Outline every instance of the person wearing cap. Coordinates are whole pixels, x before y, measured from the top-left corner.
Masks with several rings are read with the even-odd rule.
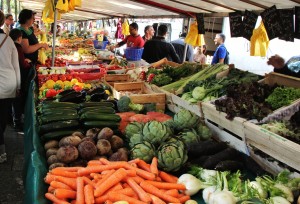
[[[4,134],[8,120],[9,116],[9,111],[11,108],[12,99],[19,95],[21,84],[20,72],[17,49],[13,41],[9,36],[4,33],[3,29],[0,29],[0,163],[6,162],[7,158],[5,149],[4,138]],[[0,28],[4,23],[5,18],[2,11],[0,9]]]
[[[10,31],[11,27],[14,23],[14,20],[12,14],[6,14],[5,17],[4,26],[3,24],[2,28],[5,34],[6,33],[8,35]]]
[[[33,30],[32,25],[33,24],[35,19],[34,16],[36,14],[34,11],[27,9],[23,9],[19,14],[18,20],[19,18],[20,27],[17,29],[20,29],[22,33],[22,40],[21,44],[26,58],[30,59],[33,64],[37,63],[38,55],[38,51],[41,47],[42,48],[48,49],[48,45],[45,43],[39,43],[38,40],[35,35]]]

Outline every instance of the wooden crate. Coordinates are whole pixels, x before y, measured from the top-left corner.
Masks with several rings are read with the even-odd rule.
[[[289,87],[300,88],[300,78],[293,77],[277,73],[273,72],[270,73],[265,75],[265,76],[266,77],[259,82],[267,84],[271,86],[272,86],[276,84],[285,86]]]
[[[108,74],[104,75],[104,81],[112,86],[114,86],[114,83],[117,83],[130,82],[130,75],[128,74]]]
[[[151,64],[151,67],[158,68],[163,65],[169,65],[173,67],[176,67],[180,65],[180,64],[170,61],[167,60],[167,58],[164,58],[156,62]]]
[[[213,133],[213,137],[217,140],[227,142],[229,143],[229,145],[241,152],[245,153],[245,154],[249,155],[247,146],[244,137],[240,137],[229,132],[225,129],[222,128],[217,124],[207,119],[205,119],[205,122],[206,124],[212,132]]]
[[[244,124],[246,121],[246,119],[238,117],[236,117],[232,120],[225,119],[226,113],[218,111],[216,109],[215,105],[214,105],[209,102],[204,102],[200,104],[203,112],[204,118],[209,120],[213,122],[214,123],[218,124],[218,125],[221,129],[225,129],[226,131],[230,132],[235,135],[243,139],[245,138],[244,128]]]
[[[152,103],[156,103],[156,109],[160,111],[164,111],[165,110],[166,102],[166,94],[164,93],[156,93],[151,90],[144,82],[129,82],[125,83],[114,83],[113,92],[114,97],[118,99],[123,95],[119,91],[124,91],[128,92],[133,91],[137,91],[140,93],[136,94],[130,94],[129,96],[132,102],[135,103],[139,104]]]
[[[244,123],[245,131],[245,136],[247,144],[251,145],[271,156],[293,168],[300,170],[300,145],[289,140],[281,136],[267,130],[261,127],[250,122]]]

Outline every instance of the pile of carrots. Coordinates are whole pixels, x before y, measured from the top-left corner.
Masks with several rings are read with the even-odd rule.
[[[126,201],[130,204],[163,204],[170,203],[174,204],[185,203],[191,197],[181,192],[186,189],[184,185],[177,183],[178,178],[163,171],[159,171],[157,167],[158,162],[155,156],[150,165],[139,159],[132,160],[127,162],[123,161],[117,161],[113,162],[103,158],[89,161],[87,167],[58,167],[48,172],[44,180],[49,186],[48,191],[45,195],[46,198],[56,204],[95,204],[111,204],[118,201]]]

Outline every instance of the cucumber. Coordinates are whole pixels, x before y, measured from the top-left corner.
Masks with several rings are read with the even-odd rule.
[[[39,114],[44,116],[49,115],[58,115],[69,114],[67,115],[72,114],[77,114],[77,110],[75,109],[66,108],[62,109],[48,109],[44,110]]]
[[[79,116],[80,115],[87,112],[91,112],[104,113],[108,113],[115,114],[115,110],[113,108],[109,107],[104,107],[104,106],[102,107],[87,107],[82,109],[78,111]]]
[[[69,102],[44,102],[39,105],[39,106],[43,108],[53,108],[64,107],[68,107],[76,109],[78,108],[78,104],[73,103]]]
[[[44,124],[46,124],[52,122],[58,121],[73,120],[78,120],[78,115],[76,114],[62,114],[58,115],[52,115],[40,116],[38,119],[39,123],[43,125]]]
[[[41,136],[41,140],[45,142],[51,140],[59,140],[65,136],[69,136],[70,135],[77,130],[75,129],[73,130],[64,130],[54,131],[46,133]]]
[[[110,102],[106,102],[104,101],[102,102],[86,102],[82,103],[78,106],[80,106],[80,108],[91,107],[104,106],[113,108],[114,106],[114,104]]]
[[[119,123],[118,122],[108,121],[86,121],[82,124],[86,127],[85,128],[89,129],[90,128],[101,128],[108,127],[113,128],[111,129],[117,128],[119,127]]]
[[[59,130],[66,129],[74,128],[79,126],[79,122],[76,120],[68,120],[64,121],[57,121],[41,125],[39,131],[41,133],[45,133]]]
[[[99,113],[101,114],[95,113],[82,113],[84,114],[80,115],[80,120],[87,121],[98,121],[96,120],[103,121],[109,121],[120,122],[121,120],[120,116],[115,114],[106,114],[102,113],[104,114]]]

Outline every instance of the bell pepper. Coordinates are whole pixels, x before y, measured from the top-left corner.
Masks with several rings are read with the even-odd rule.
[[[57,95],[57,91],[54,89],[48,89],[46,93],[46,98],[52,98]]]
[[[150,83],[151,83],[155,76],[155,75],[156,74],[152,73],[148,75],[147,81]]]

